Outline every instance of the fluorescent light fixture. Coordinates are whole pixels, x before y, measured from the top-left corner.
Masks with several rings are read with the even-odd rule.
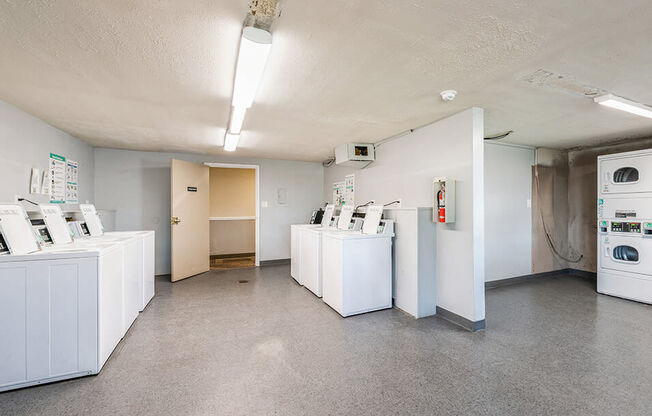
[[[602,96],[594,98],[595,102],[602,105],[648,118],[652,118],[652,107],[651,107],[610,94],[607,94]]]
[[[237,147],[237,146],[240,136],[239,134],[232,134],[227,132],[225,136],[224,146],[224,150],[227,151],[235,151]]]
[[[236,135],[240,134],[242,127],[246,111],[246,107],[233,107],[232,109],[228,132],[232,134],[236,134]]]
[[[272,35],[267,31],[249,26],[243,29],[237,63],[232,103],[233,107],[240,108],[249,108],[253,103],[256,92],[261,81],[264,69],[271,49],[272,39]]]

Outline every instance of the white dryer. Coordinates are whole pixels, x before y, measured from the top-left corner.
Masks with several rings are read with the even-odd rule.
[[[598,244],[598,281],[597,288],[599,293],[615,296],[646,303],[652,303],[652,220],[642,221],[636,221],[617,219],[601,220],[599,226],[600,232]]]
[[[600,156],[598,156],[598,251],[597,255],[598,263],[597,278],[598,292],[647,303],[652,303],[652,149]]]
[[[641,194],[649,194],[646,196],[652,196],[652,149],[600,156],[598,156],[598,178],[599,188],[598,190],[600,198],[618,197],[631,197],[644,196]]]

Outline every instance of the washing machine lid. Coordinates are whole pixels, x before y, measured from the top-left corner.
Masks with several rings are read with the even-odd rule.
[[[0,206],[0,231],[3,235],[5,243],[8,247],[11,254],[21,255],[39,251],[40,247],[36,239],[29,219],[25,210],[22,206],[15,204],[4,204]]]
[[[103,235],[104,231],[103,226],[100,219],[95,207],[93,204],[80,204],[79,206],[91,236],[95,237]]]
[[[70,229],[66,222],[60,207],[52,204],[40,204],[39,208],[43,217],[46,226],[49,232],[54,244],[69,244],[73,241]]]

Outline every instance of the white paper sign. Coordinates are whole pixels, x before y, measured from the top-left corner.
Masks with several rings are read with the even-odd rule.
[[[383,205],[371,205],[367,207],[364,221],[362,231],[363,234],[377,234],[378,230],[383,211]]]

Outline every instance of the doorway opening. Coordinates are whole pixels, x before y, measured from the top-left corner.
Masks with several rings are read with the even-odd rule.
[[[210,245],[210,270],[223,270],[254,267],[258,265],[258,235],[257,190],[258,167],[253,165],[241,165],[206,163],[209,167],[210,201],[209,221]]]

